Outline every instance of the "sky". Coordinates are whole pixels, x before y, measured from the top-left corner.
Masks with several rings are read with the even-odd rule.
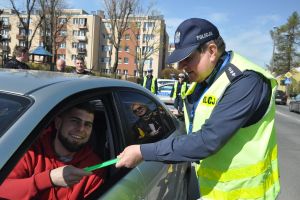
[[[171,43],[173,43],[174,34],[179,24],[186,19],[195,17],[207,19],[217,26],[221,35],[226,43],[227,50],[232,50],[242,55],[255,63],[264,67],[269,64],[272,56],[273,42],[270,35],[270,31],[275,27],[285,24],[295,10],[300,16],[300,2],[296,0],[154,0],[142,0],[145,7],[150,2],[154,2],[155,7],[164,17]],[[102,4],[103,0],[65,0],[70,8],[84,9],[88,12],[99,10],[105,10]],[[8,5],[5,0],[1,0],[0,7],[4,7]]]

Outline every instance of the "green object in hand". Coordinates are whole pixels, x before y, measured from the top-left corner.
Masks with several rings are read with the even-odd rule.
[[[114,158],[116,159],[109,160],[99,164],[84,168],[85,171],[92,171],[98,169],[114,164],[118,162],[119,158]]]

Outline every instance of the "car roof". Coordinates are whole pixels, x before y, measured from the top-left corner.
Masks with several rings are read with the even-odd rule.
[[[144,88],[137,84],[127,81],[120,80],[107,78],[102,78],[94,76],[71,74],[73,73],[65,73],[44,71],[28,70],[18,70],[4,69],[0,69],[0,84],[1,86],[0,91],[3,91],[11,93],[16,93],[22,95],[29,95],[43,88],[50,87],[55,88],[56,92],[65,91],[70,88],[76,92],[76,87],[78,91],[83,89],[105,87],[119,87]]]

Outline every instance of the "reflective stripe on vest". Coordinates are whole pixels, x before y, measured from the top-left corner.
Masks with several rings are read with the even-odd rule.
[[[278,175],[277,144],[275,133],[275,103],[274,99],[277,86],[276,80],[269,73],[235,53],[231,53],[231,63],[241,71],[250,70],[255,71],[263,75],[271,81],[272,95],[268,109],[262,119],[256,123],[248,127],[240,128],[222,148],[214,154],[204,159],[195,167],[200,187],[201,198],[206,199],[252,199],[256,198],[263,199],[275,199],[279,192],[280,188]],[[230,85],[230,81],[224,71],[202,96],[198,105],[195,111],[195,116],[193,122],[193,128],[192,132],[198,131],[210,116],[214,108],[218,103],[226,89]],[[188,131],[189,119],[186,114],[186,128]],[[186,95],[191,94],[192,85]]]

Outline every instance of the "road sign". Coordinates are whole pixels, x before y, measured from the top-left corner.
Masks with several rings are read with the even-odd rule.
[[[292,76],[293,75],[289,72],[288,71],[285,75],[286,78],[291,78]]]

